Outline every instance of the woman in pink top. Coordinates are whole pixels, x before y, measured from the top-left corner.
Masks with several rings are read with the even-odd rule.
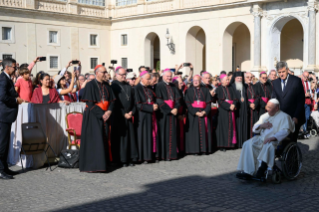
[[[33,88],[31,79],[30,78],[30,73],[29,69],[25,68],[20,68],[20,69],[19,73],[21,77],[19,78],[15,84],[15,88],[18,93],[20,98],[27,102],[30,102],[32,97]]]

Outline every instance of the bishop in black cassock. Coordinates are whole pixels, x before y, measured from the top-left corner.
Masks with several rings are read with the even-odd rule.
[[[248,108],[249,106],[247,97],[246,93],[246,89],[244,85],[244,77],[243,72],[235,72],[232,77],[230,84],[235,92],[236,96],[236,99],[238,99],[238,103],[237,108],[235,111],[236,121],[237,143],[237,147],[241,148],[243,144],[247,139],[248,141]]]
[[[177,121],[178,109],[180,105],[180,96],[178,90],[172,82],[172,72],[167,68],[163,73],[163,81],[158,83],[156,87],[156,91],[157,103],[160,109],[159,119],[158,123],[159,123],[160,147],[160,158],[168,161],[172,159],[177,159],[177,155],[178,151],[177,146]]]
[[[201,84],[200,76],[196,75],[193,79],[193,85],[187,89],[185,96],[185,101],[187,106],[188,112],[186,127],[186,142],[186,153],[196,154],[201,153],[211,153],[213,149],[211,139],[212,141],[210,113],[211,109],[211,95],[209,91],[206,87]]]
[[[127,83],[125,78],[126,74],[126,69],[121,68],[116,71],[116,80],[113,81],[111,86],[116,99],[112,115],[112,131],[111,135],[113,158],[116,162],[120,161],[124,167],[129,164],[133,167],[133,161],[136,161],[138,157],[136,138],[134,124],[133,126],[132,118],[136,111],[134,99],[133,88]]]
[[[148,162],[159,158],[159,154],[158,129],[156,113],[158,109],[158,105],[156,103],[156,98],[155,94],[149,87],[151,78],[149,73],[146,71],[140,73],[141,82],[135,86],[135,101],[137,109],[137,113],[134,121],[137,128],[138,145],[139,161],[147,163]]]
[[[79,166],[80,171],[89,172],[98,172],[107,170],[107,162],[112,159],[110,148],[108,141],[109,127],[109,118],[113,110],[115,97],[111,88],[105,81],[106,79],[106,69],[101,65],[95,67],[96,78],[88,83],[85,88],[82,101],[87,103],[83,116],[80,153]]]
[[[258,91],[256,85],[253,85],[252,82],[252,75],[250,72],[246,72],[248,73],[245,73],[245,81],[246,93],[248,101],[248,106],[249,104],[248,111],[248,138],[252,138],[253,137],[253,133],[252,130],[254,125],[259,119],[259,108],[260,100]]]
[[[216,130],[217,143],[217,147],[222,149],[235,147],[237,143],[236,132],[236,125],[235,114],[236,106],[238,105],[238,101],[235,92],[232,87],[233,86],[229,86],[229,81],[228,77],[223,73],[220,77],[222,85],[216,89],[216,97],[218,100],[219,109],[218,107],[217,125]]]
[[[271,97],[272,93],[272,87],[271,83],[267,80],[267,76],[266,72],[261,72],[260,75],[259,81],[260,82],[256,83],[256,87],[259,94],[259,104],[260,102],[259,111],[259,117],[265,113],[266,112],[265,108],[267,104]]]

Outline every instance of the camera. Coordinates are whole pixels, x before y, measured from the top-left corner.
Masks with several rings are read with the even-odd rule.
[[[39,61],[46,61],[46,57],[41,57],[40,56]]]
[[[103,61],[102,66],[105,66],[105,63]]]
[[[111,63],[112,65],[117,64],[117,60],[111,60]]]
[[[73,59],[72,64],[78,64],[80,62],[78,60],[74,60]]]
[[[183,63],[184,68],[185,67],[189,67],[190,65],[190,63]]]
[[[128,69],[125,71],[129,72],[133,72],[133,69]]]

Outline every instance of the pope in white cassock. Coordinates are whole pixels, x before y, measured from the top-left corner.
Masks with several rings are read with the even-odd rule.
[[[254,137],[246,141],[243,146],[237,169],[242,172],[235,175],[239,178],[247,178],[252,177],[254,174],[256,178],[260,178],[265,176],[265,172],[268,167],[272,168],[274,164],[275,158],[275,151],[280,142],[287,137],[290,133],[294,132],[295,128],[294,123],[289,115],[281,111],[279,103],[277,99],[270,99],[266,106],[267,113],[263,114],[260,118],[258,122],[256,122],[253,128],[253,133],[260,133],[260,135]]]

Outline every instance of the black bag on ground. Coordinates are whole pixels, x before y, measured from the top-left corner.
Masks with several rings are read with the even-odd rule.
[[[61,153],[59,161],[58,166],[64,168],[79,168],[79,150],[62,150]]]

